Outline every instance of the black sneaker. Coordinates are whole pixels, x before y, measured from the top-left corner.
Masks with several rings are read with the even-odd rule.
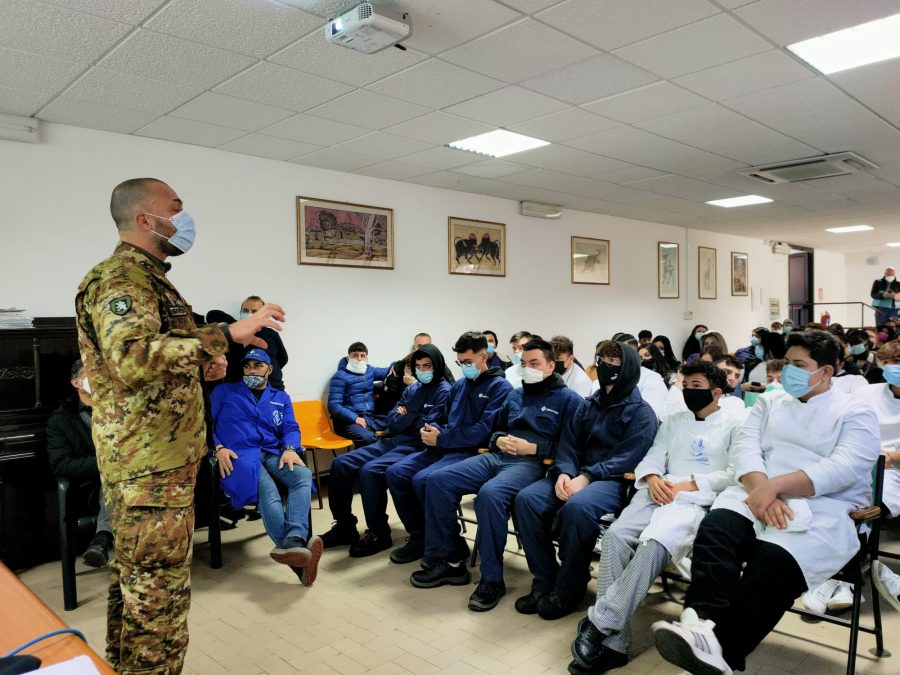
[[[627,655],[605,647],[602,643],[609,637],[594,626],[587,616],[578,623],[578,634],[570,647],[575,666],[585,671],[594,671],[601,667],[607,670],[624,666],[627,662]],[[613,663],[618,663],[618,665],[609,665]]]
[[[358,558],[370,556],[387,549],[391,548],[393,543],[389,534],[378,534],[371,530],[366,530],[365,534],[356,544],[352,544],[349,549],[349,556]]]
[[[455,567],[446,561],[440,561],[428,569],[413,572],[410,577],[410,583],[416,588],[433,588],[445,585],[467,585],[470,581],[470,575],[468,569],[464,563],[460,563]]]
[[[298,537],[287,537],[287,538],[270,552],[270,557],[277,562],[283,564],[293,567],[305,567],[310,561],[312,555],[304,540]]]
[[[398,564],[406,564],[421,559],[424,555],[424,542],[408,537],[404,545],[393,550],[390,555],[391,562]]]
[[[468,602],[468,608],[472,611],[476,611],[481,612],[490,610],[497,606],[501,597],[505,596],[506,590],[505,585],[503,581],[497,582],[490,582],[482,578],[478,583],[476,589],[471,595]]]
[[[537,612],[541,618],[548,620],[555,620],[566,616],[574,612],[580,606],[580,601],[571,601],[563,599],[555,591],[539,599],[537,606]]]
[[[532,590],[529,594],[518,598],[515,603],[515,607],[516,611],[523,614],[532,615],[538,613],[538,603],[546,594],[541,592]]]
[[[321,536],[323,544],[326,549],[344,545],[353,545],[359,542],[360,537],[355,525],[355,521],[352,523],[340,523],[335,521],[330,530]]]
[[[85,565],[96,568],[104,567],[108,562],[109,558],[109,551],[112,546],[112,535],[108,532],[102,531],[96,533],[83,555],[82,559]]]

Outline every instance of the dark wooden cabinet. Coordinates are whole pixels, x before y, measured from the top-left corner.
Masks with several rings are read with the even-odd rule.
[[[77,335],[74,318],[35,318],[34,328],[0,330],[0,558],[10,569],[18,569],[59,558],[56,487],[46,456],[46,422],[52,412],[71,391],[70,374],[72,363],[78,358]]]

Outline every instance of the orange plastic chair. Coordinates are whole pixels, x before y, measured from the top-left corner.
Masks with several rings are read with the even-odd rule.
[[[317,496],[319,509],[323,509],[317,457],[317,451],[329,451],[335,459],[339,450],[353,448],[353,442],[335,433],[333,429],[325,406],[321,400],[293,401],[293,410],[301,432],[301,446],[310,452],[313,464],[313,478],[317,491]]]

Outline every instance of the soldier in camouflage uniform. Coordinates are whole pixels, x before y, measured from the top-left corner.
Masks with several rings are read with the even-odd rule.
[[[76,299],[79,347],[93,394],[93,437],[116,545],[108,605],[107,660],[121,673],[180,673],[188,643],[187,618],[190,602],[190,571],[194,517],[194,486],[200,459],[207,453],[204,401],[200,380],[222,378],[229,341],[262,346],[254,335],[263,325],[279,329],[283,315],[278,305],[266,305],[252,316],[228,326],[217,324],[195,327],[190,307],[165,276],[170,266],[164,258],[186,252],[194,241],[193,221],[182,209],[182,202],[169,186],[155,179],[131,179],[114,188],[110,207],[121,240],[111,257],[94,267],[80,284]]]

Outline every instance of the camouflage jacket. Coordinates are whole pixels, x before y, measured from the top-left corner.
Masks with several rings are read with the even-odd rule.
[[[79,348],[93,397],[93,435],[100,472],[106,484],[173,469],[199,460],[206,452],[205,410],[201,384],[200,361],[227,351],[228,341],[217,324],[196,328],[189,306],[164,274],[170,267],[136,246],[120,242],[113,255],[93,268],[80,283],[76,298]]]

